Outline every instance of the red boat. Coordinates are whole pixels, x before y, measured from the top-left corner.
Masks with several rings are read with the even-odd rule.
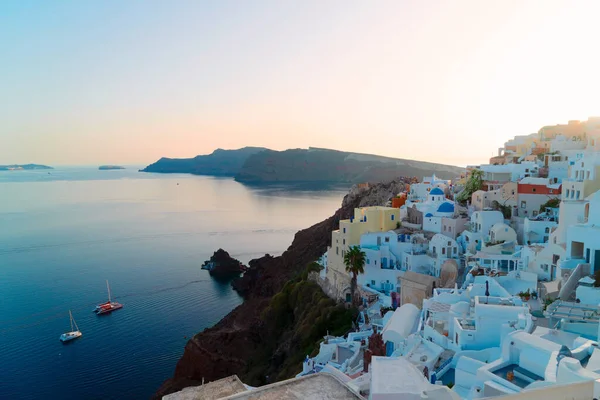
[[[123,305],[117,302],[113,302],[111,301],[110,292],[110,288],[107,279],[108,300],[107,302],[97,305],[94,311],[97,315],[106,314],[119,309],[123,307]]]

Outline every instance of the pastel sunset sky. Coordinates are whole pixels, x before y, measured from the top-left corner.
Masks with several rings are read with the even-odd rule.
[[[459,165],[485,162],[511,136],[536,132],[541,127],[600,114],[600,54],[597,43],[600,1],[508,0],[362,0],[273,0],[153,1],[149,0],[55,1],[7,0],[0,2],[0,163],[85,164],[148,164],[162,157],[189,157],[210,152],[219,147],[230,149],[250,145],[281,149],[313,146]]]

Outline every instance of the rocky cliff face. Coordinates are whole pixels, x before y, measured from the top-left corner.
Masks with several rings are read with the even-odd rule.
[[[158,398],[188,386],[199,385],[203,379],[210,382],[236,373],[245,383],[257,385],[276,380],[290,377],[290,364],[285,362],[286,357],[296,356],[310,350],[304,339],[313,337],[316,333],[307,326],[315,317],[297,303],[307,303],[323,309],[322,322],[341,317],[340,311],[329,303],[318,286],[298,281],[298,277],[308,264],[318,259],[326,250],[331,238],[331,231],[339,228],[339,220],[349,218],[353,213],[355,207],[384,204],[405,187],[403,181],[372,185],[367,189],[353,188],[343,201],[342,206],[331,217],[296,234],[292,244],[282,256],[274,257],[268,255],[250,262],[250,267],[243,277],[235,282],[234,286],[245,298],[244,302],[214,326],[194,336],[187,344],[183,355],[177,364],[174,376],[162,384],[154,398]],[[291,316],[288,321],[270,317],[286,307],[290,311],[283,314]],[[306,336],[300,337],[297,333],[307,329]]]
[[[450,179],[460,175],[462,169],[457,167],[433,163],[353,153],[324,149],[309,148],[280,151],[267,150],[250,156],[235,178],[239,182],[252,183],[300,182],[328,182],[353,183],[389,181],[404,176],[429,176],[434,173],[441,178]]]

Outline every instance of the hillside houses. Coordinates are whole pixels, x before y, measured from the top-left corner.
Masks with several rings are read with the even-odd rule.
[[[559,393],[567,398],[596,398],[600,391],[600,262],[600,117],[545,127],[535,134],[518,136],[508,141],[488,165],[470,166],[454,183],[426,177],[398,197],[397,207],[372,207],[355,210],[354,219],[340,222],[340,230],[332,232],[332,244],[322,262],[326,266],[318,281],[325,287],[338,286],[335,297],[342,302],[350,300],[347,293],[350,276],[345,270],[343,256],[350,246],[358,246],[365,255],[364,273],[358,276],[361,309],[357,322],[359,331],[337,339],[337,348],[353,348],[348,354],[353,363],[341,364],[324,350],[315,359],[306,358],[302,376],[330,368],[347,375],[349,386],[367,398],[371,389],[380,395],[385,374],[379,367],[389,361],[397,373],[416,371],[424,377],[420,394],[439,399],[473,399],[509,396],[516,399],[549,398]],[[456,181],[465,189],[472,176],[481,175],[481,181],[462,203],[455,200]],[[394,387],[395,393],[406,395],[405,382]],[[428,383],[440,389],[432,395]]]

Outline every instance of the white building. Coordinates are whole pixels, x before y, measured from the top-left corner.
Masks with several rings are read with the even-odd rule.
[[[423,306],[424,328],[423,337],[444,348],[456,351],[465,350],[477,350],[500,346],[502,336],[516,329],[520,329],[530,332],[533,328],[533,323],[529,309],[519,298],[513,297],[495,281],[490,279],[487,283],[470,285],[467,289],[435,289],[433,297],[424,301]]]
[[[596,194],[590,202],[589,214],[586,222],[569,226],[567,230],[567,248],[566,252],[568,260],[585,260],[581,262],[590,263],[592,272],[600,270],[600,197]]]
[[[558,226],[557,218],[551,215],[539,215],[533,219],[527,218],[524,219],[523,237],[523,244],[547,243],[549,241],[550,235]]]
[[[471,216],[471,221],[466,227],[467,229],[462,233],[457,241],[460,243],[464,250],[472,254],[481,249],[483,241],[489,233],[490,228],[497,223],[504,222],[503,214],[499,211],[476,211]]]
[[[456,241],[442,234],[435,234],[429,243],[429,256],[432,258],[430,275],[440,278],[441,268],[444,262],[449,259],[459,260],[461,254],[460,247]]]
[[[483,171],[483,181],[495,181],[500,183],[512,181],[514,182],[526,177],[533,177],[538,176],[539,168],[537,164],[533,162],[523,162],[519,164],[489,165],[482,165],[478,168]]]
[[[422,183],[411,184],[410,189],[407,198],[410,201],[416,202],[418,201],[423,202],[427,200],[430,192],[432,190],[435,188],[439,188],[443,194],[445,190],[449,187],[449,181],[437,178],[434,173],[434,175],[430,177],[424,177]]]

